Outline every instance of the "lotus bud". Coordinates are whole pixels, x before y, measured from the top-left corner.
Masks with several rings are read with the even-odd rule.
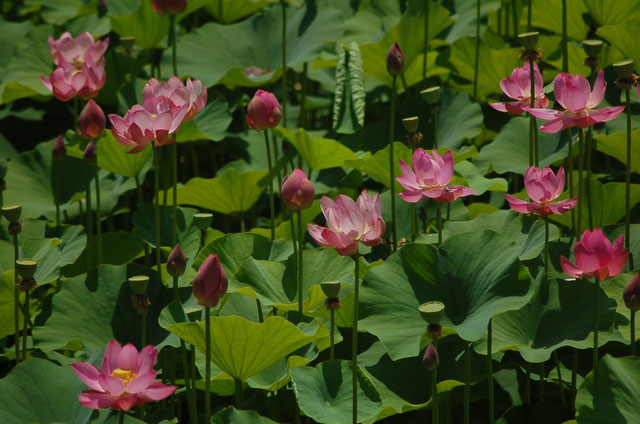
[[[423,363],[425,368],[429,371],[433,371],[438,367],[439,363],[439,356],[435,347],[432,342],[425,350],[423,357]]]
[[[66,156],[66,149],[64,137],[61,133],[58,137],[54,143],[52,150],[52,156],[55,161],[63,161]]]
[[[602,40],[594,39],[588,40],[583,40],[583,48],[588,57],[593,58],[597,58],[602,50],[603,44]]]
[[[203,306],[208,307],[215,307],[226,292],[228,287],[228,282],[226,274],[216,254],[211,254],[205,260],[200,267],[193,283],[193,293],[198,303]]]
[[[424,90],[420,91],[420,93],[422,97],[428,104],[433,105],[437,104],[439,102],[440,98],[440,87],[438,86],[434,86],[436,87],[431,87]]]
[[[83,154],[83,158],[87,163],[94,164],[97,162],[97,150],[96,145],[93,139],[87,144]]]
[[[284,201],[289,208],[294,211],[300,211],[309,208],[312,204],[314,199],[315,191],[314,187],[312,183],[301,169],[295,168],[292,173],[286,176],[281,185],[281,194]]]
[[[152,0],[152,5],[154,9],[157,13],[161,15],[172,14],[179,14],[183,12],[186,8],[187,4],[187,0]]]
[[[529,32],[527,33],[523,33],[518,35],[518,39],[521,45],[526,49],[535,49],[539,39],[539,33],[537,32]]]
[[[404,68],[404,55],[397,42],[394,42],[389,49],[387,55],[386,59],[387,65],[387,69],[390,75],[396,76],[402,73]]]
[[[202,231],[204,231],[210,227],[212,222],[213,215],[210,213],[197,213],[193,215],[193,221],[194,225]]]
[[[174,247],[174,248],[170,254],[167,261],[166,267],[169,274],[174,277],[178,277],[184,274],[187,264],[187,260],[183,252],[179,243]]]
[[[275,96],[272,93],[259,89],[249,103],[247,109],[247,117],[246,115],[247,125],[252,129],[258,131],[262,131],[268,128],[275,128],[281,120],[282,114],[280,105]]]
[[[623,298],[626,305],[631,311],[637,312],[640,308],[640,274],[638,274],[628,283],[623,292]]]
[[[144,275],[136,275],[138,276],[133,276],[128,279],[129,284],[131,289],[134,294],[145,294],[150,280],[148,276]]]
[[[96,102],[92,99],[90,99],[80,114],[78,122],[78,134],[84,138],[93,139],[98,139],[103,135],[106,125],[106,118],[104,112]]]
[[[417,131],[419,123],[419,119],[416,115],[412,117],[404,118],[402,121],[405,128],[407,132],[411,133],[415,133]]]

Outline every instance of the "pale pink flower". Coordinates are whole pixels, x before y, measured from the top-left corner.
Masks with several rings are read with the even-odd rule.
[[[516,67],[512,72],[511,76],[504,78],[500,81],[500,86],[503,92],[510,98],[517,100],[513,102],[505,102],[491,103],[490,106],[499,111],[504,112],[508,112],[518,115],[529,110],[531,99],[530,68],[528,63],[526,64],[522,67]],[[544,86],[542,76],[536,63],[534,62],[535,103],[535,108],[546,108],[549,104],[549,99],[544,95],[543,90]]]
[[[86,62],[82,64],[80,69],[69,63],[63,62],[52,72],[49,78],[40,77],[43,84],[61,101],[68,101],[77,96],[84,98],[88,98],[97,96],[100,89],[104,86],[106,79],[106,75],[103,64],[95,64],[91,62]]]
[[[185,116],[184,121],[188,121],[194,118],[198,112],[202,110],[207,102],[207,89],[202,84],[200,80],[192,80],[188,78],[185,86],[177,76],[172,76],[168,82],[160,82],[152,77],[143,89],[143,99],[154,97],[168,97],[175,105],[179,107],[185,104],[189,105],[187,114]]]
[[[56,40],[49,36],[48,41],[49,49],[54,63],[57,65],[64,63],[69,63],[79,68],[86,62],[97,64],[101,62],[109,43],[109,39],[94,41],[93,36],[88,32],[84,32],[80,34],[74,39],[69,32],[64,32],[60,38]]]
[[[370,247],[378,245],[385,230],[385,223],[381,216],[381,201],[378,193],[373,199],[366,190],[363,190],[356,201],[345,195],[338,195],[335,202],[326,196],[322,197],[321,208],[327,222],[328,228],[323,227],[312,224],[307,224],[308,231],[318,244],[325,247],[333,247],[340,255],[350,256],[358,252],[358,241]]]
[[[576,278],[586,277],[587,278],[594,277],[601,281],[610,278],[614,277],[621,272],[626,264],[628,257],[628,251],[624,247],[624,235],[620,236],[613,245],[600,229],[594,229],[593,231],[587,230],[583,233],[580,240],[575,244],[574,249],[575,265],[566,258],[561,256],[561,265],[564,271],[569,275]]]
[[[525,173],[524,181],[527,193],[532,202],[528,202],[509,195],[504,195],[513,210],[522,213],[531,213],[542,216],[548,216],[552,214],[562,214],[572,209],[578,203],[578,198],[571,199],[555,202],[553,201],[562,194],[565,183],[565,174],[564,169],[560,167],[556,176],[550,167],[546,167],[542,170],[532,165]]]
[[[561,111],[550,109],[531,109],[530,113],[535,116],[550,121],[539,127],[542,132],[556,133],[571,127],[585,128],[600,122],[610,121],[622,113],[624,106],[607,107],[599,109],[593,109],[601,103],[604,97],[607,84],[604,80],[604,73],[602,69],[598,74],[592,90],[586,78],[580,75],[573,75],[566,73],[559,73],[554,80],[554,93],[556,100],[565,110]]]
[[[208,307],[215,307],[220,299],[224,296],[228,288],[228,279],[219,259],[216,254],[210,254],[204,261],[200,267],[196,276],[194,279],[192,288],[194,296],[199,304]]]
[[[406,190],[399,194],[402,199],[410,203],[416,203],[426,198],[430,198],[440,203],[452,202],[458,198],[477,193],[468,187],[456,185],[449,185],[454,173],[454,159],[450,150],[441,157],[435,149],[430,153],[418,148],[414,153],[412,159],[412,169],[403,159],[399,161],[403,175],[397,176],[397,180]]]
[[[315,191],[313,184],[308,178],[306,174],[300,168],[295,168],[291,174],[285,176],[281,186],[281,192],[282,198],[285,203],[291,210],[300,211],[309,208],[312,204],[314,199]]]
[[[168,386],[154,380],[158,373],[152,369],[159,352],[152,346],[148,345],[139,353],[131,343],[121,347],[116,341],[112,340],[105,350],[102,365],[100,369],[90,364],[79,362],[73,363],[72,367],[77,376],[93,390],[84,390],[79,396],[78,400],[83,406],[93,409],[101,409],[110,407],[119,410],[129,410],[135,405],[141,405],[147,402],[162,400],[175,392],[177,386]]]

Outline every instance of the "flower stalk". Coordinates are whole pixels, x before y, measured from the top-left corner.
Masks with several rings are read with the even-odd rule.
[[[160,223],[160,198],[159,194],[160,176],[160,165],[159,154],[157,146],[152,146],[154,159],[154,215],[156,250],[155,248],[156,256],[156,266],[161,282],[162,280],[161,257],[161,252],[160,248],[161,244]]]
[[[473,94],[473,98],[477,100],[478,77],[479,73],[479,63],[480,41],[480,6],[481,0],[476,0],[476,20],[475,53],[474,71]]]
[[[470,424],[470,400],[471,378],[471,343],[467,343],[465,350],[465,376],[464,399],[464,409],[463,407],[464,421],[463,419],[464,424]]]
[[[397,235],[396,212],[395,185],[395,178],[394,139],[394,127],[395,119],[396,97],[396,91],[397,75],[392,75],[391,102],[389,128],[389,156],[390,160],[389,164],[390,180],[390,185],[392,216],[392,238],[391,243],[393,252],[397,251]]]
[[[211,406],[210,391],[211,369],[211,363],[210,365],[211,357],[211,344],[210,311],[210,307],[206,306],[205,309],[205,354],[206,358],[205,371],[205,422],[211,422]]]
[[[274,224],[275,208],[273,192],[273,169],[271,151],[269,140],[268,131],[266,128],[264,131],[265,142],[267,155],[269,177],[268,186],[268,191],[270,214],[270,230],[271,240],[275,240],[275,226]]]
[[[353,322],[352,327],[352,405],[352,424],[358,424],[357,413],[358,404],[357,399],[357,390],[358,386],[357,375],[358,336],[359,296],[360,285],[359,278],[359,254],[356,252],[353,256],[355,264],[354,276],[355,280],[354,297]]]
[[[492,424],[495,422],[494,401],[493,373],[492,354],[492,320],[490,319],[488,323],[487,332],[487,368],[488,386],[489,408],[489,423]]]
[[[596,276],[594,287],[594,331],[593,354],[593,364],[594,382],[597,383],[598,379],[598,347],[599,325],[599,311],[598,298],[600,287],[600,281]]]
[[[298,312],[303,315],[303,262],[303,241],[305,232],[304,231],[302,216],[301,211],[297,211],[298,231],[298,297]]]

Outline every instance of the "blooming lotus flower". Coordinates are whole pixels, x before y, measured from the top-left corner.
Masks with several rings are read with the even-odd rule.
[[[112,132],[115,138],[122,144],[134,148],[127,153],[136,153],[144,150],[151,141],[156,141],[156,146],[160,146],[176,141],[167,137],[176,132],[188,110],[188,103],[178,107],[166,97],[157,98],[153,97],[145,100],[143,105],[135,105],[127,112],[123,118],[115,114],[109,114],[108,116],[112,124]]]
[[[325,247],[334,247],[339,254],[345,256],[350,256],[358,252],[358,241],[368,246],[378,245],[385,230],[385,224],[381,216],[381,203],[379,193],[372,199],[364,189],[359,196],[356,202],[344,195],[339,195],[335,202],[326,196],[322,196],[321,205],[322,211],[327,221],[328,228],[322,227],[312,224],[307,224],[308,231],[318,244]]]
[[[92,389],[83,391],[79,396],[78,400],[83,406],[93,409],[101,409],[110,407],[119,410],[129,410],[135,405],[141,405],[147,402],[161,400],[173,394],[178,386],[168,386],[154,380],[158,373],[152,369],[159,352],[152,346],[147,346],[139,353],[131,343],[121,347],[116,341],[112,340],[105,350],[102,365],[100,369],[90,364],[78,362],[72,364],[73,370],[80,379]]]
[[[77,96],[84,98],[94,97],[98,95],[99,90],[103,87],[106,80],[106,75],[103,64],[98,65],[91,62],[84,62],[79,70],[71,64],[64,62],[51,73],[50,78],[39,77],[43,83],[60,101],[67,101]]]
[[[187,4],[187,0],[152,0],[152,6],[157,13],[162,15],[169,14],[178,14],[183,12],[186,8]]]
[[[511,76],[504,78],[500,81],[500,86],[503,92],[510,98],[518,100],[514,102],[507,102],[491,103],[490,106],[499,111],[504,112],[509,112],[518,115],[529,110],[531,99],[530,68],[529,64],[522,67],[516,67],[512,72]],[[534,62],[535,103],[535,108],[546,108],[549,104],[549,99],[543,94],[543,80],[537,64]]]
[[[211,254],[205,260],[200,267],[193,283],[193,293],[198,303],[206,307],[215,307],[220,299],[224,296],[228,287],[228,280],[225,272],[216,254]]]
[[[389,49],[386,58],[386,63],[387,69],[390,75],[398,75],[402,73],[404,68],[404,55],[397,42],[394,42]]]
[[[526,172],[524,180],[527,193],[532,202],[528,202],[509,195],[504,195],[513,210],[522,213],[531,213],[542,216],[548,216],[552,214],[562,214],[572,209],[578,203],[578,198],[564,200],[557,202],[553,201],[562,194],[565,182],[565,174],[564,170],[561,166],[556,176],[550,167],[546,167],[542,170],[532,165]]]
[[[599,280],[603,280],[614,277],[622,271],[628,259],[628,251],[623,247],[624,235],[620,236],[613,245],[603,233],[601,229],[595,229],[592,231],[586,230],[582,235],[580,241],[576,243],[574,247],[575,265],[564,257],[561,257],[561,265],[564,271],[569,275],[576,278],[585,277],[595,277]]]
[[[179,107],[185,104],[189,105],[187,113],[183,120],[188,121],[194,118],[197,113],[203,109],[207,102],[207,89],[202,84],[200,80],[192,80],[188,78],[185,86],[178,77],[173,76],[166,82],[160,82],[152,77],[143,89],[143,99],[154,97],[168,97],[175,105]]]
[[[453,176],[454,168],[454,159],[450,150],[441,157],[435,149],[430,153],[418,148],[414,153],[412,159],[413,170],[403,159],[399,161],[403,175],[397,176],[397,180],[406,190],[399,194],[402,199],[410,203],[416,203],[426,198],[431,198],[440,203],[452,202],[458,198],[477,193],[468,187],[455,185],[448,185]]]
[[[107,48],[109,43],[109,39],[94,41],[93,37],[90,33],[86,32],[81,33],[74,39],[69,32],[65,32],[59,39],[55,40],[50,36],[48,40],[49,49],[54,63],[57,65],[67,63],[79,68],[86,62],[96,64],[100,63]]]
[[[313,202],[314,198],[315,190],[312,183],[301,169],[295,168],[292,173],[286,176],[282,183],[281,190],[282,197],[284,201],[291,210],[300,211],[309,208]]]
[[[259,89],[249,103],[247,109],[247,125],[252,129],[258,131],[262,131],[268,128],[274,128],[277,126],[281,119],[282,114],[280,105],[277,99],[272,93]]]
[[[607,107],[599,109],[593,109],[601,103],[604,97],[607,84],[604,80],[604,73],[602,69],[598,74],[592,90],[586,78],[580,75],[573,75],[566,73],[559,73],[554,80],[554,94],[557,101],[565,110],[561,111],[550,109],[532,109],[528,111],[535,116],[549,121],[541,126],[540,130],[544,132],[555,133],[571,127],[585,128],[600,122],[610,121],[622,113],[624,106]]]
[[[90,99],[80,114],[78,121],[78,131],[79,135],[85,138],[96,139],[101,137],[104,132],[106,125],[106,118],[104,112],[96,102],[92,99]]]

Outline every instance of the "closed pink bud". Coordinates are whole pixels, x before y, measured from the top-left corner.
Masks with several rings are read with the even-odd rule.
[[[312,183],[301,169],[296,168],[292,173],[286,176],[282,183],[281,189],[281,193],[284,201],[291,210],[300,211],[308,208],[312,205],[314,198],[315,190]]]
[[[97,150],[96,145],[93,139],[87,144],[83,154],[83,159],[88,162],[93,164],[96,163],[97,155]]]
[[[162,15],[169,14],[178,14],[183,12],[186,8],[187,4],[187,0],[152,0],[152,5],[154,9],[157,13]]]
[[[53,159],[58,161],[63,160],[66,156],[66,148],[64,138],[63,134],[59,135],[54,144],[52,150],[52,155]]]
[[[623,292],[623,298],[625,303],[627,307],[633,311],[637,312],[640,308],[640,274],[635,276],[625,288]]]
[[[187,260],[183,252],[179,243],[178,243],[172,251],[169,256],[166,264],[167,272],[172,276],[177,277],[183,275],[185,271],[187,263]]]
[[[211,254],[205,260],[200,267],[193,283],[193,293],[198,303],[206,307],[215,307],[220,299],[224,296],[228,287],[228,282],[226,274],[216,254]]]
[[[427,348],[423,356],[423,363],[426,369],[430,371],[434,370],[438,367],[439,363],[439,356],[435,347],[432,342]]]
[[[258,131],[262,131],[268,128],[274,128],[277,126],[281,119],[282,114],[280,104],[273,94],[260,89],[255,94],[251,101],[249,102],[247,110],[247,125],[252,129]]]
[[[394,42],[388,51],[386,59],[387,63],[387,69],[390,75],[398,75],[402,73],[404,68],[404,55],[397,42]]]
[[[106,125],[106,118],[104,112],[96,102],[92,99],[90,99],[80,114],[78,122],[78,131],[79,135],[85,138],[95,139],[99,138],[103,135]]]

